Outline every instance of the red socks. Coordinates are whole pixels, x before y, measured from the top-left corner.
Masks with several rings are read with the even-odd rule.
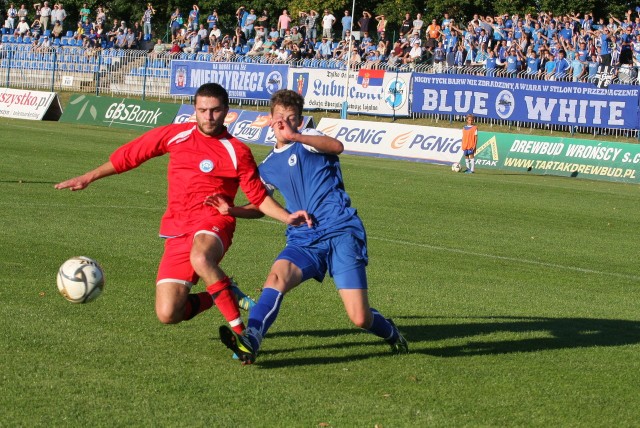
[[[216,305],[231,327],[236,333],[240,334],[244,331],[245,326],[241,318],[237,301],[231,289],[231,283],[230,278],[226,277],[221,280],[206,287],[207,291],[211,296]]]

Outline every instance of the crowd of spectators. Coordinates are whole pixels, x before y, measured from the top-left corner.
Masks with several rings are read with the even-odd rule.
[[[64,36],[74,40],[74,45],[92,49],[98,49],[112,47],[124,49],[134,49],[139,48],[143,39],[150,40],[151,32],[151,20],[155,11],[150,2],[139,21],[134,21],[130,27],[125,21],[114,19],[111,27],[107,22],[107,11],[101,6],[96,7],[95,11],[90,8],[86,2],[78,12],[78,21],[69,22],[69,17],[62,3],[56,3],[51,7],[47,0],[42,3],[35,3],[31,10],[22,3],[18,8],[11,2],[7,9],[4,24],[5,31],[24,40],[31,40],[34,47],[38,49],[46,49],[60,41]]]
[[[407,12],[397,24],[399,30],[396,40],[390,41],[387,31],[388,21],[384,15],[375,16],[366,10],[356,18],[347,10],[339,14],[325,8],[321,14],[314,10],[301,11],[294,17],[285,8],[278,17],[272,17],[266,9],[261,12],[243,5],[235,12],[234,33],[224,34],[216,9],[205,18],[196,4],[183,21],[181,10],[176,9],[171,18],[172,40],[175,52],[196,52],[206,50],[214,61],[225,60],[235,55],[262,56],[265,62],[283,62],[308,58],[324,59],[363,64],[367,67],[411,67],[416,64],[429,64],[438,72],[468,72],[493,76],[520,76],[539,79],[581,81],[593,78],[601,66],[610,66],[612,71],[621,67],[640,68],[640,12],[629,10],[621,20],[614,16],[595,19],[592,13],[555,16],[549,12],[523,15],[475,16],[467,22],[458,23],[446,13],[440,18],[425,22],[419,13],[414,16]]]
[[[555,16],[548,11],[536,14],[489,16],[474,15],[470,21],[458,23],[446,13],[440,18],[425,22],[420,14],[404,13],[404,18],[392,23],[399,28],[392,41],[388,33],[389,20],[382,14],[375,16],[366,9],[354,18],[348,9],[338,13],[324,8],[321,13],[312,9],[290,14],[286,8],[273,17],[268,10],[259,11],[243,5],[236,10],[234,22],[221,24],[217,10],[202,14],[198,5],[194,3],[189,11],[175,8],[168,23],[171,39],[167,46],[160,39],[153,48],[153,54],[207,51],[213,61],[229,60],[238,55],[262,58],[261,62],[280,63],[305,59],[319,59],[340,61],[372,67],[393,67],[410,68],[417,64],[429,64],[437,72],[466,72],[496,76],[521,76],[540,79],[582,81],[593,78],[602,66],[610,66],[613,70],[626,68],[640,70],[640,9],[630,10],[620,19],[612,15],[596,19],[592,13]],[[19,37],[31,37],[37,47],[48,46],[71,30],[77,45],[89,48],[112,47],[127,49],[140,48],[143,40],[150,40],[155,10],[151,3],[147,3],[141,18],[130,25],[118,18],[107,23],[107,12],[102,6],[93,10],[85,3],[80,10],[76,25],[71,29],[66,11],[61,3],[50,4],[46,1],[32,7],[9,5],[4,26]]]
[[[582,81],[594,80],[603,66],[613,73],[626,68],[630,74],[640,67],[640,8],[634,12],[629,9],[622,20],[610,15],[607,20],[600,18],[596,21],[590,13],[582,15],[577,13],[559,16],[548,13],[541,13],[536,16],[528,14],[523,17],[517,15],[490,17],[475,15],[471,21],[461,25],[446,15],[440,23],[435,18],[427,28],[424,50],[428,59],[438,71],[465,70],[469,72],[494,76],[516,76],[549,80]]]

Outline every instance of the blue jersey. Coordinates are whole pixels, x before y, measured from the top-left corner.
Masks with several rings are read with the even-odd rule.
[[[510,73],[513,73],[517,72],[519,67],[520,63],[517,56],[513,55],[512,55],[508,57],[507,56],[506,63],[507,61],[506,67],[506,71]]]
[[[495,70],[497,66],[497,58],[493,57],[487,57],[485,65],[487,70]]]
[[[285,200],[286,207],[290,212],[305,210],[313,217],[314,228],[289,226],[287,230],[288,240],[297,242],[311,241],[335,234],[339,234],[347,228],[353,232],[353,228],[362,229],[356,233],[364,240],[366,238],[355,208],[351,207],[351,200],[345,190],[338,155],[322,154],[312,147],[293,142],[281,148],[274,148],[259,166],[259,170],[261,178],[269,190],[278,189]],[[304,129],[302,133],[312,135],[324,135],[315,129]]]

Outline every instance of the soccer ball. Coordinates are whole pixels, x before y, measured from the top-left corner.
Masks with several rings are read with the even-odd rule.
[[[462,169],[460,164],[456,162],[451,165],[451,168],[453,172],[460,172],[461,170]]]
[[[78,256],[65,261],[58,270],[57,279],[57,285],[60,292],[67,300],[73,303],[87,303],[97,298],[102,292],[104,285],[104,274],[102,269],[96,261],[90,258],[82,256]]]

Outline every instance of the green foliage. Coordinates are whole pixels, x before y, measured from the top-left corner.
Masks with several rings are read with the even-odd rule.
[[[135,171],[98,181],[82,192],[54,191],[53,184],[102,163],[115,148],[136,136],[132,131],[0,118],[0,188],[0,221],[4,225],[0,242],[0,343],[2,382],[0,405],[3,426],[363,426],[413,427],[436,426],[635,426],[640,418],[636,377],[640,369],[640,318],[637,308],[640,286],[637,266],[638,188],[632,185],[478,170],[474,176],[452,173],[448,167],[346,155],[340,157],[347,188],[367,227],[370,257],[368,272],[372,305],[398,323],[410,342],[410,355],[390,356],[385,343],[351,326],[329,277],[322,285],[311,280],[287,295],[255,366],[241,367],[218,341],[217,327],[223,320],[214,308],[191,321],[172,326],[161,325],[154,316],[154,279],[163,244],[156,234],[165,203],[166,159],[153,159]],[[272,220],[239,220],[233,245],[221,266],[256,298],[272,261],[284,244],[283,227]],[[106,270],[106,288],[101,298],[87,305],[70,305],[56,292],[55,271],[66,258],[79,254],[95,257]],[[259,161],[268,153],[268,147],[250,146]]]

